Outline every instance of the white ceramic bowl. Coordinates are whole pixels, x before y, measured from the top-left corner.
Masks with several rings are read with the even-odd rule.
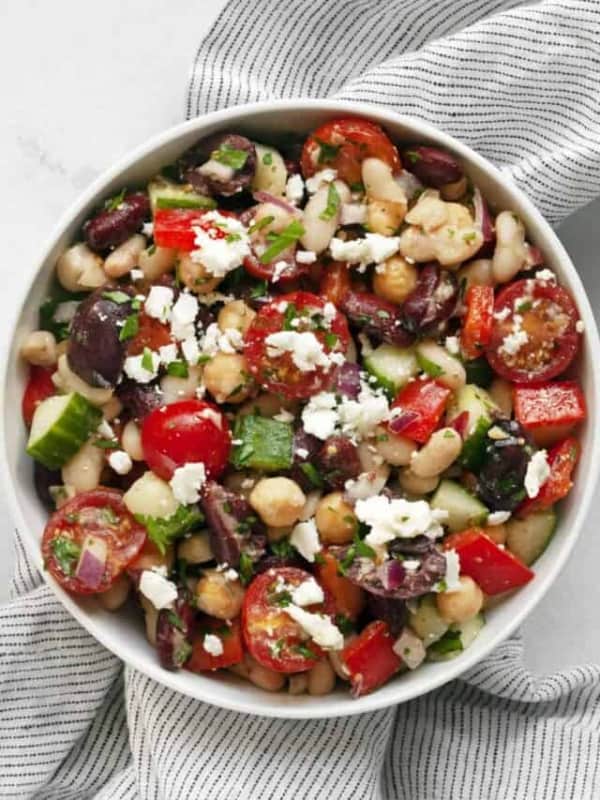
[[[58,255],[69,244],[96,203],[122,187],[144,181],[203,136],[219,130],[243,131],[259,138],[261,133],[292,131],[307,133],[325,120],[348,113],[366,116],[382,124],[397,141],[435,143],[457,154],[484,194],[499,209],[515,210],[525,222],[530,240],[541,248],[548,264],[574,296],[587,331],[578,370],[588,402],[589,418],[581,433],[583,452],[574,487],[560,511],[558,529],[545,554],[535,563],[536,579],[487,614],[487,624],[473,645],[462,655],[449,662],[426,665],[412,673],[404,674],[369,696],[354,700],[344,689],[320,698],[269,694],[231,676],[209,675],[201,676],[182,671],[175,673],[163,670],[145,636],[141,614],[110,613],[98,608],[93,601],[79,601],[66,593],[44,572],[44,577],[64,606],[89,632],[124,661],[163,684],[189,696],[226,708],[258,715],[298,718],[344,716],[373,710],[412,699],[446,683],[477,663],[515,630],[545,594],[563,566],[579,534],[596,485],[600,464],[600,344],[589,303],[576,271],[561,243],[537,210],[506,176],[468,147],[426,123],[372,106],[325,101],[291,101],[253,104],[213,113],[175,127],[148,141],[101,176],[65,214],[40,256],[37,272],[18,311],[13,336],[5,360],[2,420],[4,484],[10,497],[14,518],[35,564],[42,570],[39,544],[47,516],[37,498],[32,483],[32,464],[25,452],[26,438],[19,407],[27,371],[18,356],[18,345],[28,331],[37,327],[37,309],[46,293]]]

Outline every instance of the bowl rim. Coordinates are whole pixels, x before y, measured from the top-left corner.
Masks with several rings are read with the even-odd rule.
[[[16,335],[17,323],[23,313],[30,290],[52,251],[72,221],[124,171],[185,133],[234,121],[239,124],[257,115],[278,112],[312,111],[330,115],[341,113],[373,118],[384,124],[418,126],[423,135],[453,150],[516,196],[529,217],[539,229],[568,277],[569,288],[574,294],[585,328],[591,363],[591,377],[586,399],[590,408],[600,410],[600,340],[587,294],[569,255],[552,228],[535,206],[510,177],[470,147],[425,120],[370,103],[319,99],[290,99],[265,101],[234,106],[193,118],[159,132],[118,159],[111,167],[104,171],[74,200],[60,217],[38,252],[34,270],[22,288],[10,324],[12,334],[3,344],[2,391],[0,395],[0,435],[3,445],[1,472],[7,490],[8,504],[17,530],[29,530],[21,511],[9,467],[6,431],[7,390],[10,385],[10,356],[17,346]],[[160,668],[159,662],[127,652],[123,654],[115,652],[111,635],[97,619],[80,606],[43,570],[40,550],[34,546],[35,536],[22,535],[29,555],[46,583],[70,614],[99,642],[122,661],[160,683],[193,699],[200,700],[225,709],[260,716],[293,719],[328,718],[354,715],[377,710],[408,701],[434,690],[460,676],[481,661],[513,633],[538,604],[555,580],[567,561],[582,530],[600,472],[600,425],[586,430],[585,445],[590,451],[590,466],[581,501],[575,511],[570,533],[563,543],[561,551],[549,565],[545,575],[537,576],[527,602],[518,608],[512,619],[483,645],[467,649],[459,658],[446,662],[447,669],[443,673],[432,675],[425,688],[411,691],[402,690],[402,681],[397,681],[397,696],[391,699],[376,692],[356,700],[347,696],[325,711],[320,711],[313,705],[289,706],[277,703],[277,695],[265,695],[264,709],[248,694],[248,702],[219,697],[212,682],[204,691],[202,682],[198,681],[199,691],[192,694],[180,686],[175,674]]]

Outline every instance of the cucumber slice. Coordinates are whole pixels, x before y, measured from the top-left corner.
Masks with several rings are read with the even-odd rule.
[[[293,430],[290,424],[276,420],[253,415],[245,415],[237,419],[234,428],[234,440],[240,442],[233,447],[230,457],[230,461],[237,469],[246,468],[261,470],[267,472],[276,472],[291,468],[293,459]]]
[[[437,609],[435,598],[432,594],[428,594],[419,599],[417,609],[409,612],[409,624],[412,629],[427,647],[442,638],[448,629],[448,623],[443,620]]]
[[[188,185],[181,185],[167,180],[161,177],[157,177],[150,182],[148,189],[152,209],[153,213],[157,209],[171,209],[175,208],[194,209],[212,209],[216,208],[216,202],[213,198],[204,196],[196,192]]]
[[[101,410],[89,403],[84,397],[77,393],[72,393],[65,395],[57,395],[46,399],[37,407],[33,419],[27,449],[29,455],[50,469],[58,469],[68,462],[88,439],[91,433],[96,430],[102,418]]]
[[[464,623],[455,623],[451,625],[446,633],[437,641],[431,645],[427,652],[427,660],[434,662],[446,661],[454,658],[469,647],[479,634],[485,623],[484,616],[480,613]]]
[[[490,395],[482,388],[473,384],[467,384],[457,392],[454,402],[448,412],[448,419],[450,423],[464,412],[467,412],[468,416],[460,462],[465,468],[471,471],[477,471],[481,466],[483,459],[487,432],[493,422],[494,413],[499,410]]]
[[[399,390],[405,386],[409,379],[417,374],[420,368],[413,348],[403,348],[389,344],[382,344],[364,357],[364,365],[367,371],[376,378],[378,382],[386,391],[395,396]]]
[[[551,509],[532,513],[522,519],[510,519],[506,524],[507,535],[506,546],[515,556],[529,566],[540,556],[547,546],[555,530],[556,524],[556,513]]]
[[[448,511],[448,518],[442,522],[453,532],[464,530],[470,527],[484,524],[489,513],[489,509],[461,485],[448,479],[442,481],[430,501],[431,508]]]

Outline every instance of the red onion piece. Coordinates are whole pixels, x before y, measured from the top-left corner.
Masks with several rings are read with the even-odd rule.
[[[257,191],[252,194],[255,200],[260,203],[270,203],[277,206],[291,214],[298,215],[299,213],[299,209],[292,205],[282,198],[263,191]]]
[[[473,192],[474,220],[476,226],[480,228],[483,236],[483,243],[476,256],[482,257],[485,255],[491,255],[496,238],[493,222],[488,206],[479,189],[475,187]]]
[[[391,431],[396,434],[400,434],[412,423],[419,418],[417,412],[409,410],[399,410],[398,412],[394,412],[394,414],[388,425]]]
[[[89,537],[85,540],[76,571],[76,577],[87,587],[93,590],[100,586],[105,570],[107,555],[107,546],[103,539]]]
[[[405,570],[400,561],[396,559],[391,559],[386,561],[378,567],[377,574],[382,584],[383,588],[387,591],[394,591],[400,587],[405,577]]]
[[[468,424],[469,420],[469,415],[468,411],[463,411],[456,417],[450,422],[449,427],[453,428],[460,436],[464,439]]]

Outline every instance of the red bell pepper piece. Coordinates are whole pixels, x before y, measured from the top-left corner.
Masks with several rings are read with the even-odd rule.
[[[195,233],[192,225],[198,227],[203,217],[208,212],[200,209],[157,209],[154,215],[153,235],[155,244],[162,247],[176,249],[188,252],[195,249]],[[222,232],[221,239],[226,235]]]
[[[51,378],[54,370],[38,366],[31,366],[29,377],[22,400],[22,412],[23,418],[27,426],[31,426],[34,413],[39,403],[56,393],[56,389]]]
[[[444,549],[454,549],[458,554],[460,562],[460,573],[471,577],[487,595],[494,595],[513,589],[526,583],[534,576],[534,572],[511,553],[501,548],[479,528],[473,528],[465,531],[453,534],[446,538],[443,544]]]
[[[353,695],[357,697],[369,693],[386,682],[401,666],[402,660],[393,650],[394,640],[390,633],[387,623],[378,620],[370,623],[363,630],[358,637],[351,641],[341,652],[341,658],[349,672]]]
[[[425,443],[437,427],[451,393],[451,389],[434,379],[422,380],[418,379],[408,383],[400,392],[392,405],[392,416],[388,426],[394,434],[400,434],[419,443]]]
[[[329,593],[333,599],[336,613],[346,616],[351,620],[356,620],[359,615],[364,608],[366,601],[366,594],[364,590],[339,573],[339,561],[332,554],[323,550],[319,555],[315,570],[316,577],[319,582]]]
[[[192,643],[192,653],[184,668],[194,672],[203,672],[231,666],[241,662],[243,658],[243,651],[241,627],[238,619],[233,620],[230,626],[222,620],[205,617],[200,621]],[[223,653],[217,656],[212,655],[204,649],[203,642],[206,634],[216,635],[221,641],[223,648]]]
[[[494,294],[493,288],[489,286],[473,285],[468,290],[465,297],[466,311],[463,321],[461,340],[462,351],[467,359],[474,359],[481,355],[485,347],[490,343],[493,329]]]
[[[550,469],[550,477],[541,487],[537,497],[525,500],[518,508],[518,516],[525,516],[533,512],[549,508],[567,495],[573,485],[572,474],[580,455],[580,444],[574,437],[569,437],[554,447],[549,451],[547,459]]]
[[[527,431],[531,433],[535,441],[543,445],[555,442],[566,437],[577,424],[586,418],[586,406],[583,393],[578,383],[574,381],[556,381],[534,386],[515,385],[513,392],[513,402],[515,417]]]

